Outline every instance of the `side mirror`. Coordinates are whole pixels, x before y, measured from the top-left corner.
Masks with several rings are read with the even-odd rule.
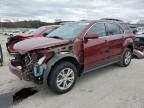
[[[43,33],[43,35],[44,37],[48,35],[48,33]]]
[[[88,39],[94,39],[98,38],[98,35],[95,33],[87,33],[85,37],[83,38]]]

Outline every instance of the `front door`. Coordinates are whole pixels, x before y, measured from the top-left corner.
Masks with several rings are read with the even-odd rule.
[[[109,53],[109,49],[106,36],[106,31],[105,24],[103,23],[95,23],[89,30],[87,33],[96,33],[98,36],[98,38],[92,39],[84,40],[84,63],[86,70],[94,67],[105,62],[106,61],[109,54],[107,53]]]

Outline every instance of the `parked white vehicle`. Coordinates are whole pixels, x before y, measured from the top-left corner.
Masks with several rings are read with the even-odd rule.
[[[7,33],[8,36],[14,36],[22,32],[19,31],[15,31]]]
[[[144,27],[137,27],[136,30],[138,31],[137,34],[143,34],[144,32]]]

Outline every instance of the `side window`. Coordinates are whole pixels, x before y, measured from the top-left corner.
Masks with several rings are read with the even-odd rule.
[[[107,29],[107,33],[108,35],[112,35],[121,34],[122,31],[120,31],[120,27],[119,26],[115,24],[109,23],[110,24],[106,24]]]
[[[120,32],[122,34],[124,34],[124,30],[119,26]]]
[[[92,33],[95,32],[98,36],[102,37],[100,36],[106,36],[106,32],[104,23],[97,23],[93,25],[88,32],[88,33]]]
[[[131,33],[133,31],[127,24],[123,23],[124,24],[121,24],[126,34],[127,33]]]

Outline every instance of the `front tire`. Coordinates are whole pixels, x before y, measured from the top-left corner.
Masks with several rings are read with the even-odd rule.
[[[125,49],[127,50],[125,50],[123,55],[119,63],[119,65],[123,67],[127,67],[131,62],[132,57],[132,53],[131,49],[127,48]]]
[[[56,93],[61,94],[65,93],[71,90],[73,87],[76,81],[77,77],[77,69],[75,65],[69,62],[61,62],[59,63],[53,68],[49,77],[48,78],[48,84],[51,90]]]

